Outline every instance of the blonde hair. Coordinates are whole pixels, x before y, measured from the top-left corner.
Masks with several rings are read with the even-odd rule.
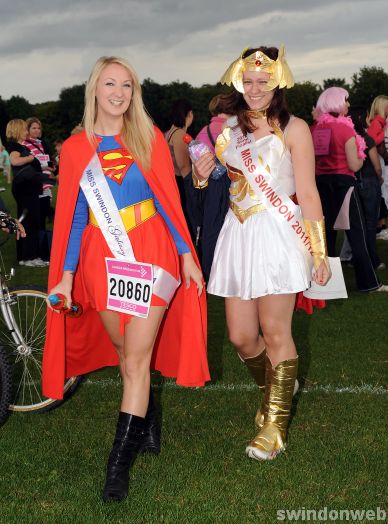
[[[123,117],[123,126],[120,135],[124,145],[142,165],[145,170],[149,170],[151,163],[152,144],[154,137],[154,129],[152,120],[145,110],[142,98],[140,82],[133,68],[125,59],[114,56],[104,56],[99,58],[93,68],[87,83],[85,91],[85,109],[82,123],[84,127],[89,140],[92,144],[96,145],[96,139],[94,131],[94,126],[97,116],[98,108],[96,98],[96,89],[98,80],[104,68],[111,64],[118,64],[125,68],[130,74],[132,81],[132,98],[129,106]]]
[[[83,131],[84,130],[84,126],[83,128],[82,124],[78,124],[71,130],[70,135],[74,135],[79,133]]]
[[[19,119],[14,119],[9,121],[6,127],[6,136],[7,140],[17,142],[22,138],[24,138],[23,133],[23,131],[27,130],[27,125],[25,120]]]
[[[379,95],[373,100],[368,117],[369,120],[371,121],[378,115],[384,118],[385,118],[385,110],[388,105],[388,96],[383,95]]]

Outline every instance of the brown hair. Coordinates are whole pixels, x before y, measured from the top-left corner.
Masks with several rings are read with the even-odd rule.
[[[228,95],[224,94],[218,94],[213,97],[210,102],[208,107],[210,112],[213,116],[217,116],[219,114],[224,113],[228,114],[227,109],[226,111],[227,103],[227,99]]]
[[[27,128],[28,132],[29,131],[31,126],[35,123],[39,124],[42,130],[42,124],[40,120],[36,117],[31,117],[26,120]]]
[[[254,130],[251,119],[247,113],[249,108],[244,99],[242,94],[233,88],[233,91],[224,97],[224,112],[232,115],[236,115],[238,119],[238,123],[244,134],[248,132],[252,133]],[[290,114],[287,105],[285,95],[285,89],[277,87],[274,90],[274,95],[270,104],[267,110],[267,120],[270,126],[272,121],[278,121],[281,129],[284,130],[290,119]],[[278,48],[274,47],[259,47],[249,49],[244,53],[242,59],[258,51],[262,52],[274,61],[278,56]]]

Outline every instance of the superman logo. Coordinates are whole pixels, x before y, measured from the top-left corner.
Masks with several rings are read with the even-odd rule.
[[[99,158],[104,174],[112,180],[121,185],[128,170],[134,162],[133,158],[126,149],[124,149],[116,150],[109,150],[103,151],[98,153]]]

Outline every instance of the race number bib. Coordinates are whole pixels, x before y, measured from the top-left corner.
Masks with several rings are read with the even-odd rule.
[[[143,318],[147,318],[149,313],[151,302],[153,286],[153,269],[152,264],[125,261],[114,258],[106,258],[108,287],[107,309],[129,314]]]
[[[36,157],[39,161],[40,162],[42,167],[47,167],[48,165],[49,159],[49,155],[45,154],[37,154]]]

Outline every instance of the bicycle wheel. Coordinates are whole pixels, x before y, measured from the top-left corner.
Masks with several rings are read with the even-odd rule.
[[[0,345],[0,426],[3,424],[9,413],[9,408],[11,400],[12,388],[12,370],[8,358],[6,351]]]
[[[11,403],[9,409],[16,411],[31,412],[48,410],[58,406],[71,396],[82,380],[82,377],[72,377],[66,380],[64,387],[64,400],[57,400],[44,397],[41,393],[42,361],[46,330],[46,292],[41,288],[33,286],[26,288],[15,288],[9,290],[11,300],[8,305],[15,321],[24,340],[24,344],[18,345],[13,339],[2,317],[0,319],[0,343],[7,351],[13,373],[13,383]]]

